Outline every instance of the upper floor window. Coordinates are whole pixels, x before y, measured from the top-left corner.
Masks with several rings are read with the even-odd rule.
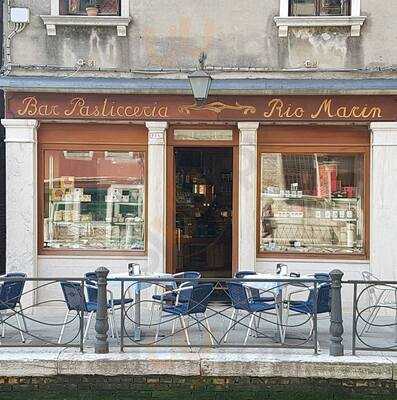
[[[350,28],[350,36],[360,36],[360,31],[366,17],[361,14],[361,0],[279,0],[280,4],[280,14],[273,18],[279,30],[279,37],[287,37],[289,28],[292,27],[346,27]]]
[[[60,0],[60,15],[87,15],[87,8],[96,7],[98,15],[120,15],[121,4],[120,0]]]
[[[334,15],[345,16],[350,15],[350,0],[290,0],[289,9],[289,16],[325,16]]]

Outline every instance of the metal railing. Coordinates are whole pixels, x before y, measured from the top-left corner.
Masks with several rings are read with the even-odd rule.
[[[94,279],[80,278],[10,278],[0,277],[0,326],[25,338],[24,343],[17,343],[17,338],[2,338],[0,343],[2,347],[18,346],[41,347],[49,346],[78,347],[82,351],[91,344],[85,341],[91,319],[95,319],[95,340],[94,345],[96,353],[109,353],[109,344],[122,351],[132,347],[283,348],[312,349],[314,354],[319,353],[318,314],[330,314],[330,355],[343,355],[342,335],[343,331],[341,293],[342,272],[336,270],[331,272],[331,286],[327,288],[331,302],[325,309],[317,310],[317,301],[323,294],[323,283],[315,279],[305,279],[282,276],[269,279],[257,279],[248,276],[243,279],[187,279],[142,277],[108,278],[109,271],[105,268],[98,268]],[[10,297],[4,300],[2,291],[7,282],[22,282],[26,285],[20,298]],[[44,301],[31,300],[42,289],[47,289],[56,284],[58,295]],[[49,311],[44,315],[39,312],[41,306],[62,305],[62,312],[68,311],[62,321],[62,314]],[[300,293],[304,298],[294,300],[290,293]],[[68,332],[66,340],[60,340],[66,327]],[[109,333],[113,333],[115,341],[110,339]],[[23,328],[18,318],[23,318]],[[58,285],[62,286],[64,298]],[[121,314],[115,318],[116,312]]]
[[[397,281],[363,280],[350,280],[343,282],[343,285],[353,285],[353,302],[352,325],[352,354],[355,355],[357,351],[397,351]]]
[[[64,298],[57,296],[42,301],[38,300],[38,291],[47,290],[63,282],[73,282],[80,286],[83,293],[85,291],[85,278],[31,278],[14,276],[10,277],[0,276],[0,347],[76,347],[84,351],[84,311],[77,311],[69,319],[63,318],[50,310],[61,307],[66,310],[67,306]],[[69,329],[68,339],[61,342],[59,332]],[[48,307],[48,312],[42,315],[36,311],[44,307]]]

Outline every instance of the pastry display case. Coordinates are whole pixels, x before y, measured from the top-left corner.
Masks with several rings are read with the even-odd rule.
[[[364,248],[363,203],[363,155],[301,154],[261,153],[261,182],[260,205],[261,214],[260,231],[260,251],[267,252],[334,254],[361,254]]]
[[[145,196],[144,173],[144,152],[82,151],[67,151],[51,150],[45,152],[44,221],[44,248],[59,249],[88,250],[96,249],[111,250],[134,250],[143,251],[145,247]]]

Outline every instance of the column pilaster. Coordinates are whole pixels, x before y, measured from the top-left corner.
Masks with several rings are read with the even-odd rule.
[[[148,229],[147,245],[148,259],[148,269],[150,273],[159,272],[165,272],[166,268],[166,177],[166,131],[168,127],[168,122],[146,122],[146,126],[148,130],[148,191],[148,219],[147,223]]]
[[[370,258],[371,272],[378,276],[384,280],[393,280],[397,279],[397,272],[395,260],[397,259],[397,248],[396,244],[397,236],[396,232],[397,226],[397,201],[396,203],[397,190],[395,182],[397,169],[397,123],[383,122],[375,122],[370,124],[371,134],[371,200],[370,213],[371,217],[370,230]]]
[[[257,223],[256,219],[257,211],[256,212],[257,204],[257,131],[259,126],[259,122],[238,122],[238,128],[240,132],[239,139],[239,213],[239,261],[238,266],[239,270],[255,270],[256,262],[256,229]]]
[[[11,272],[15,271],[24,272],[30,277],[37,277],[37,159],[37,129],[39,124],[37,120],[23,119],[2,119],[1,122],[5,129],[6,155],[6,271]],[[30,301],[34,301],[32,295]]]

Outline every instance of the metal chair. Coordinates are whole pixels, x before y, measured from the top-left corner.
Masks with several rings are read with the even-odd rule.
[[[87,337],[90,326],[91,325],[92,317],[97,311],[98,307],[97,301],[93,302],[89,301],[87,302],[84,294],[82,285],[80,283],[72,282],[60,282],[63,293],[67,307],[67,311],[64,319],[59,338],[58,339],[58,343],[61,343],[65,328],[69,318],[70,312],[74,311],[78,314],[83,313],[84,318],[88,319],[88,321],[84,332],[83,339],[83,344]],[[112,319],[113,325],[111,322],[110,327],[114,338],[114,318],[112,309],[109,303],[107,306],[110,311],[110,322]]]
[[[20,300],[23,293],[24,286],[25,284],[25,280],[18,280],[6,279],[2,285],[0,285],[0,322],[2,326],[2,332],[1,337],[4,338],[5,336],[5,322],[9,317],[4,316],[2,313],[9,310],[13,312],[13,316],[15,316],[22,342],[26,342],[25,341],[19,318],[19,313],[21,312],[16,310],[17,306],[20,305]],[[7,278],[11,277],[6,275]],[[22,277],[20,274],[18,277]]]
[[[363,280],[367,282],[366,284],[366,288],[368,303],[368,310],[370,310],[368,318],[365,322],[360,334],[368,333],[373,325],[376,318],[378,317],[380,309],[383,307],[388,308],[394,308],[396,313],[396,319],[397,317],[397,288],[385,285],[377,285],[372,282],[375,281],[380,281],[380,278],[371,273],[365,270],[362,274]]]
[[[197,324],[202,325],[202,320],[199,319],[198,314],[204,315],[204,324],[209,334],[212,346],[214,344],[212,331],[211,330],[206,312],[211,293],[213,292],[213,283],[207,283],[193,286],[181,286],[178,290],[177,297],[175,305],[167,305],[163,306],[161,311],[159,314],[159,318],[155,340],[157,342],[163,317],[168,314],[171,318],[168,320],[173,320],[173,322],[178,318],[185,335],[188,346],[191,346],[191,344],[188,332],[188,328],[186,325],[185,317],[191,317],[195,320]],[[174,324],[172,333],[174,335]],[[185,284],[189,284],[187,281]]]
[[[192,279],[188,282],[166,282],[163,284],[156,282],[155,289],[155,293],[152,297],[153,301],[151,305],[151,309],[150,326],[153,319],[154,308],[157,303],[160,311],[164,302],[170,304],[175,304],[177,296],[177,289],[182,286],[182,284],[188,283],[194,286],[201,277],[201,273],[194,271],[186,271],[184,272],[178,273],[171,275],[175,279]],[[158,293],[158,289],[162,289],[165,291],[162,293]],[[179,301],[183,301],[183,296]]]
[[[233,282],[229,282],[227,286],[228,290],[228,294],[232,302],[234,308],[224,339],[226,343],[230,330],[248,316],[251,315],[244,342],[245,345],[252,330],[252,326],[256,317],[260,318],[259,313],[266,313],[277,308],[274,297],[272,303],[260,301],[256,301],[248,297],[247,290],[242,283]],[[248,313],[247,315],[239,320],[236,320],[236,318],[238,311],[244,311]],[[276,313],[279,331],[281,335],[281,328],[278,314]]]
[[[22,321],[24,326],[25,332],[28,332],[28,330],[25,315],[23,311],[22,302],[21,304],[21,297],[17,303],[17,305],[19,309],[19,313],[20,313],[22,317]],[[9,272],[3,277],[7,278],[11,278],[14,277],[23,279],[27,277],[27,274],[22,272]],[[23,292],[21,296],[22,298]]]
[[[97,277],[95,272],[89,272],[85,274],[86,282],[86,286],[85,284],[87,294],[88,302],[95,303],[97,302],[98,287],[97,286]],[[111,330],[112,337],[114,338],[114,332],[118,340],[118,332],[116,328],[115,319],[115,315],[116,307],[121,306],[122,300],[118,298],[114,299],[113,292],[107,288],[107,292],[109,296],[108,304],[111,309],[109,321]],[[124,303],[127,304],[133,302],[133,298],[124,298]]]
[[[300,290],[290,293],[287,300],[285,302],[287,306],[287,314],[285,322],[285,331],[288,326],[288,321],[291,316],[296,316],[304,314],[308,316],[311,324],[310,337],[312,336],[314,328],[313,318],[315,310],[317,315],[331,312],[331,284],[325,282],[317,286],[317,302],[315,303],[315,291],[313,287]],[[299,293],[305,292],[309,292],[307,300],[292,300],[293,296]],[[291,310],[294,314],[290,314]],[[316,311],[315,309],[315,305],[316,303]]]

